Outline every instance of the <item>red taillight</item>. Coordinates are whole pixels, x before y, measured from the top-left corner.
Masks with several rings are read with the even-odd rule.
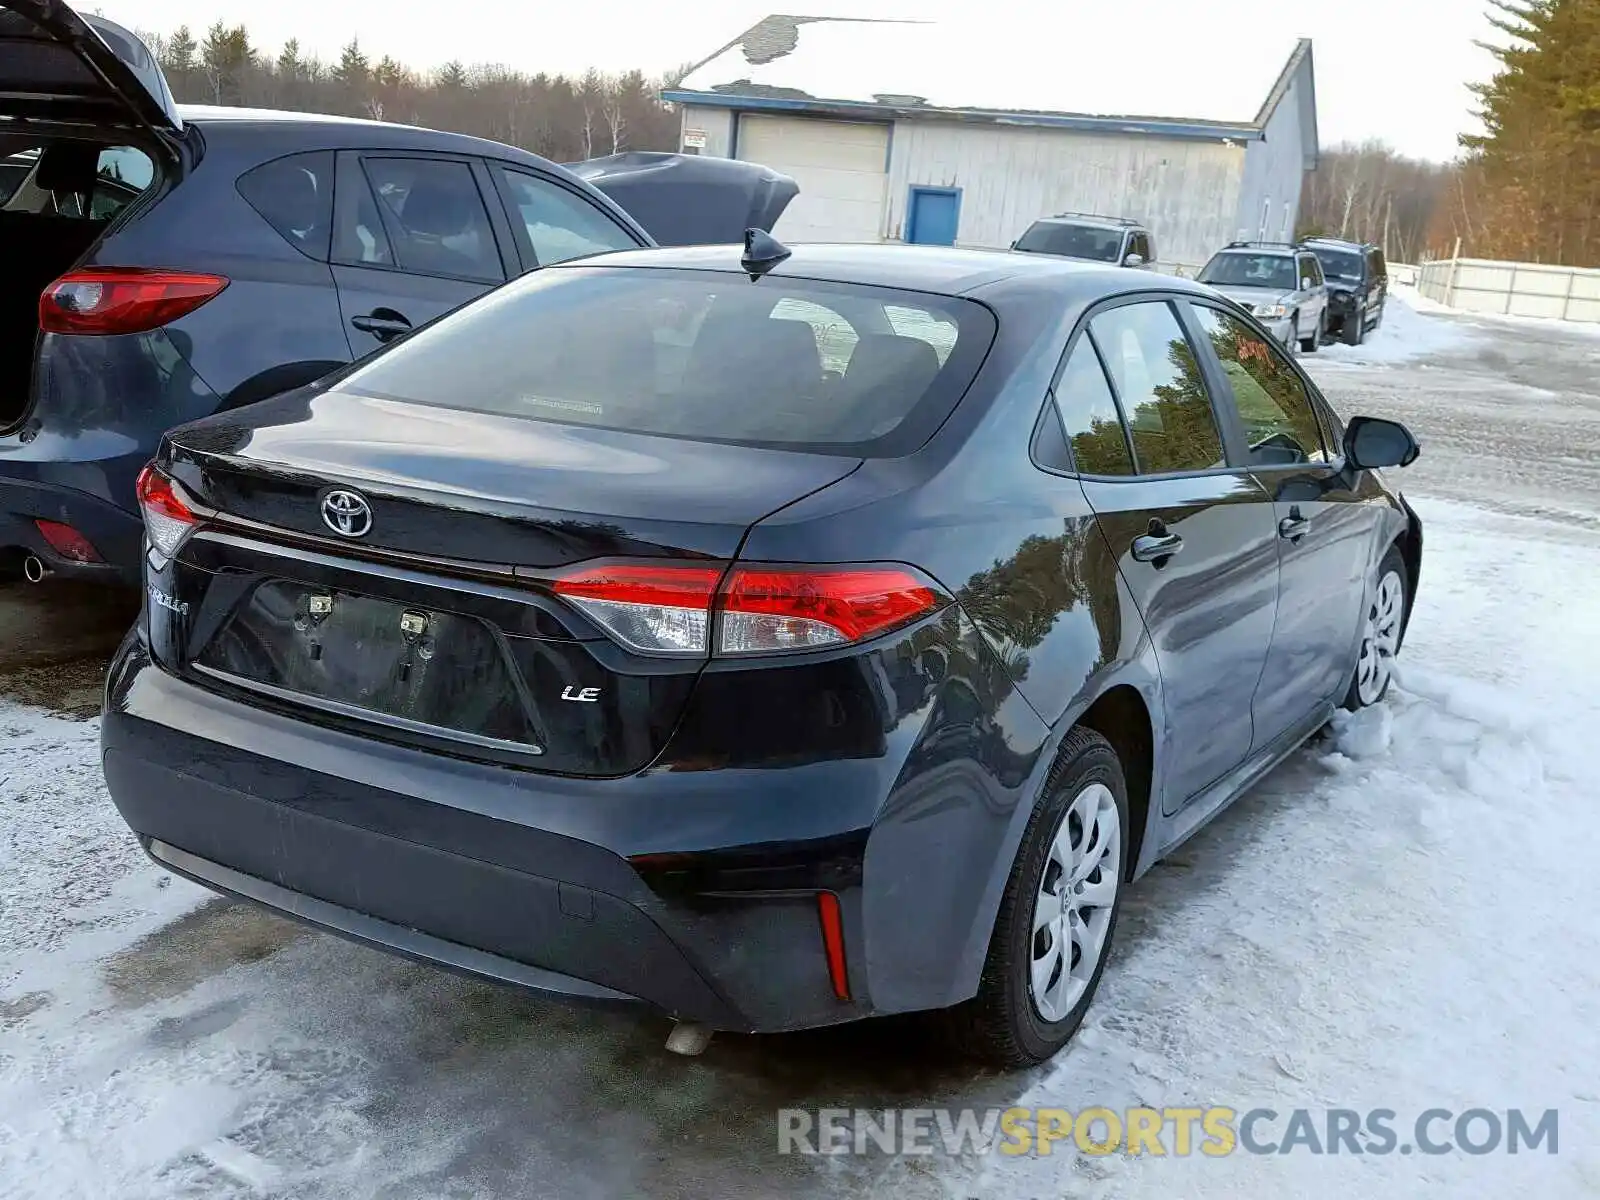
[[[180,495],[174,483],[151,464],[142,469],[136,481],[136,493],[150,542],[163,556],[170,558],[184,538],[199,523],[195,513]]]
[[[553,582],[554,591],[577,605],[626,647],[652,653],[706,655],[716,614],[717,654],[730,656],[800,650],[843,645],[869,638],[910,622],[944,605],[948,599],[937,587],[910,568],[886,565],[787,567],[757,565],[735,566],[724,580],[722,566],[621,564],[577,569]]]
[[[896,567],[835,567],[778,568],[736,567],[723,589],[720,604],[722,615],[719,649],[724,654],[757,653],[828,646],[862,640],[903,625],[941,605],[942,593],[908,569]]]
[[[848,1001],[850,996],[845,953],[841,909],[837,896],[830,892],[818,893],[818,909],[823,943],[830,979],[835,996],[841,1001]]]
[[[35,524],[43,538],[60,557],[72,562],[89,563],[101,562],[101,557],[91,542],[81,533],[71,526],[63,523],[37,518]]]
[[[39,325],[42,332],[101,335],[135,333],[156,329],[198,308],[228,286],[229,280],[218,275],[157,269],[101,267],[73,271],[48,286],[39,299]]]
[[[628,648],[653,653],[676,654],[705,654],[708,644],[711,604],[723,569],[719,567],[635,565],[625,564],[581,569],[554,581],[554,592],[570,600]]]

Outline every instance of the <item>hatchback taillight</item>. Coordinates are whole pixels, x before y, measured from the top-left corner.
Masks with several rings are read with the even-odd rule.
[[[911,622],[946,605],[950,598],[935,584],[910,568],[896,565],[809,566],[736,565],[725,574],[721,567],[633,564],[578,568],[556,579],[553,590],[576,605],[626,647],[650,653],[704,656],[716,629],[716,654],[725,657],[824,648],[862,641]]]
[[[183,540],[198,525],[198,517],[171,480],[151,463],[142,469],[136,481],[136,494],[150,543],[164,558],[171,558]]]
[[[99,267],[73,271],[48,286],[39,299],[39,325],[42,332],[99,335],[138,333],[158,328],[195,310],[225,289],[231,281],[218,275],[158,269]]]

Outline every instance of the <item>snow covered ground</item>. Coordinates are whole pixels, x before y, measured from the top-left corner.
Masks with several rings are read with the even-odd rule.
[[[911,1023],[887,1022],[789,1037],[719,1037],[698,1061],[665,1056],[658,1020],[564,1008],[366,951],[217,900],[160,872],[137,852],[100,786],[94,723],[0,700],[0,1195],[17,1200],[205,1198],[770,1197],[802,1195],[961,1198],[1579,1196],[1600,1194],[1600,799],[1587,740],[1600,720],[1600,409],[1593,338],[1395,309],[1369,346],[1307,360],[1341,410],[1395,414],[1418,430],[1426,457],[1402,477],[1427,524],[1423,580],[1399,686],[1389,702],[1303,750],[1132,890],[1103,990],[1077,1043],[1048,1068],[1015,1076],[982,1075],[937,1058]],[[1393,1108],[1401,1128],[1425,1108],[1560,1110],[1558,1154],[1171,1157],[779,1156],[776,1109],[1013,1106]],[[82,708],[58,686],[46,704]]]

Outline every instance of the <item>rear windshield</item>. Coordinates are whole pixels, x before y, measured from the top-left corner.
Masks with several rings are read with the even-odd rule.
[[[976,374],[996,330],[989,309],[967,300],[859,286],[713,272],[585,266],[544,269],[524,277],[400,343],[344,378],[343,391],[436,406],[655,435],[869,457],[896,457],[916,450],[948,416]]]
[[[1278,254],[1226,253],[1215,256],[1201,272],[1198,281],[1215,286],[1241,286],[1296,290],[1295,261],[1292,256]]]
[[[1052,222],[1037,222],[1016,242],[1015,249],[1020,251],[1054,255],[1112,263],[1120,262],[1119,253],[1123,235],[1120,229]]]

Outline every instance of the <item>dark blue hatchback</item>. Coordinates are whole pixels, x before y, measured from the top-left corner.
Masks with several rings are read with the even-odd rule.
[[[132,34],[98,17],[81,17],[58,0],[0,6],[0,78],[27,78],[28,88],[1,89],[0,240],[8,270],[0,303],[0,566],[36,577],[45,571],[137,582],[141,531],[133,483],[166,428],[302,385],[535,267],[598,252],[685,240],[736,240],[747,224],[770,224],[794,190],[792,183],[751,164],[704,165],[674,156],[635,156],[584,168],[586,177],[506,145],[405,126],[301,114],[177,107],[150,53]],[[711,196],[716,204],[686,204],[676,227],[662,204],[650,205],[662,221],[648,232],[602,191],[612,183],[646,203],[654,192]],[[714,238],[692,219],[714,209],[727,218]]]

